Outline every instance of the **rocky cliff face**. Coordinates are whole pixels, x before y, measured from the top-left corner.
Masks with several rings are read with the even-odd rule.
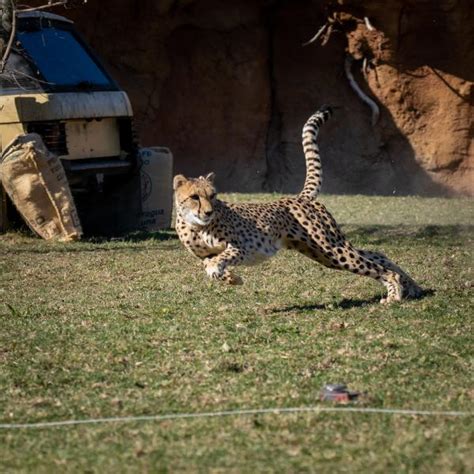
[[[295,192],[303,184],[305,169],[300,141],[301,129],[306,119],[320,104],[327,103],[337,106],[335,118],[321,134],[325,192],[383,194],[474,194],[473,180],[474,14],[471,0],[392,0],[388,2],[365,0],[314,1],[308,0],[173,0],[163,1],[141,0],[91,0],[81,9],[67,11],[129,94],[135,110],[142,144],[170,146],[175,156],[175,171],[191,175],[216,171],[220,190],[249,191],[269,190]],[[348,55],[352,59],[350,71],[364,93],[378,104],[380,116],[374,124],[371,110],[350,87],[345,64]],[[301,46],[325,24],[324,33],[311,45]]]

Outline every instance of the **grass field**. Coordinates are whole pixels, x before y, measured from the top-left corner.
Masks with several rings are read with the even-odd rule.
[[[297,254],[284,251],[268,263],[238,271],[246,283],[241,287],[227,287],[208,281],[198,261],[184,251],[172,231],[113,240],[91,240],[72,244],[48,243],[19,232],[0,235],[0,423],[28,422],[226,410],[239,408],[327,406],[318,400],[320,388],[327,382],[344,382],[364,395],[352,406],[428,410],[471,411],[474,397],[472,335],[472,240],[474,200],[327,196],[321,197],[357,247],[383,250],[430,292],[422,299],[386,307],[378,304],[383,289],[371,280],[324,268]],[[306,413],[87,425],[40,429],[0,430],[0,472],[373,472],[454,473],[473,472],[473,416],[456,418],[351,413]],[[248,196],[230,195],[228,200],[269,200],[269,195]]]

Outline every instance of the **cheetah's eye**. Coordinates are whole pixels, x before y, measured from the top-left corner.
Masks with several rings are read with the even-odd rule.
[[[196,200],[199,200],[199,196],[196,194],[194,194],[190,196],[190,199],[198,201]]]

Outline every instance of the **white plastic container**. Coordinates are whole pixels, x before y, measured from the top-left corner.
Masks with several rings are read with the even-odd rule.
[[[171,222],[173,199],[172,179],[173,167],[173,156],[169,149],[164,147],[151,147],[149,148],[141,148],[139,151],[141,194],[141,212],[139,216],[139,226],[140,230],[149,231],[154,231],[162,229],[170,228]]]

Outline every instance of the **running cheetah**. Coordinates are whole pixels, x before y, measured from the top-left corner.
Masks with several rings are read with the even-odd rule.
[[[274,255],[282,248],[293,249],[329,268],[343,270],[374,278],[387,288],[387,296],[380,301],[388,303],[406,298],[420,297],[422,290],[405,272],[381,253],[357,249],[348,242],[332,216],[323,205],[315,200],[321,188],[321,165],[317,139],[320,127],[328,120],[332,113],[330,107],[323,107],[310,117],[303,128],[303,145],[306,162],[307,174],[303,189],[296,197],[285,197],[270,203],[259,203],[229,204],[218,199],[214,185],[214,173],[189,179],[181,175],[175,176],[173,184],[175,194],[176,214],[176,230],[181,241],[188,250],[202,260],[208,277],[231,284],[241,284],[243,280],[230,269],[240,264],[255,264]]]

